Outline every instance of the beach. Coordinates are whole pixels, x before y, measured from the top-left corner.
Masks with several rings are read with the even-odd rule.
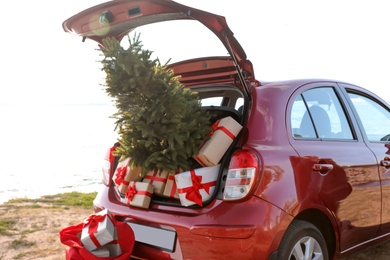
[[[65,251],[67,247],[61,243],[59,233],[63,228],[80,223],[92,213],[92,206],[59,205],[53,201],[37,200],[17,200],[0,204],[0,260],[18,259],[27,260],[37,259],[44,260],[60,260],[65,259]]]

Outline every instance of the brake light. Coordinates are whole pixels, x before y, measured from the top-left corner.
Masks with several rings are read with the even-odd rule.
[[[223,199],[230,201],[243,199],[245,197],[252,191],[256,182],[257,174],[259,166],[259,160],[257,156],[253,153],[247,150],[239,150],[234,153],[230,162],[229,169],[227,175],[224,192],[223,195]]]
[[[105,155],[102,167],[102,175],[103,173],[102,179],[102,183],[107,186],[109,186],[110,181],[112,173],[112,168],[110,168],[114,165],[115,157],[112,153],[118,146],[117,142],[114,146],[107,150],[106,155]]]

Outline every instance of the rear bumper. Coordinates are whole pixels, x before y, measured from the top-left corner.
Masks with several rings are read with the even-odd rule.
[[[181,207],[173,207],[154,205],[148,209],[142,209],[129,207],[116,201],[109,187],[104,186],[98,193],[94,201],[94,206],[99,209],[107,208],[116,217],[128,222],[133,228],[137,240],[133,253],[134,258],[155,259],[220,259],[224,258],[233,259],[268,259],[272,252],[276,250],[283,234],[279,231],[283,229],[281,224],[283,219],[289,218],[287,214],[271,204],[255,197],[245,202],[235,203],[229,203],[217,201],[201,209],[193,209]]]

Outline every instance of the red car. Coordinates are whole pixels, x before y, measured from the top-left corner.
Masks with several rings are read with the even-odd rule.
[[[115,0],[92,7],[77,14],[63,22],[64,31],[101,43],[104,37],[114,37],[120,40],[130,33],[158,23],[160,29],[142,34],[161,44],[166,41],[171,45],[188,33],[208,47],[212,37],[221,41],[224,55],[200,56],[182,61],[175,60],[169,65],[185,86],[198,93],[205,108],[220,118],[230,116],[244,127],[221,159],[217,183],[211,197],[201,205],[183,206],[179,200],[153,196],[149,208],[132,207],[122,203],[111,178],[118,160],[109,151],[103,171],[103,185],[94,202],[95,211],[108,208],[118,221],[127,221],[135,232],[136,244],[133,253],[134,258],[147,259],[335,259],[387,239],[390,233],[390,148],[390,106],[379,97],[363,88],[341,81],[318,79],[307,79],[278,82],[263,82],[255,78],[252,64],[229,28],[224,17],[190,7],[168,0]],[[212,31],[210,39],[198,36],[198,31],[182,28],[175,33],[164,29],[173,21],[187,25],[193,22]],[[182,45],[174,50],[184,56],[192,54],[198,50],[210,50],[199,45]],[[166,54],[159,50],[157,54]]]

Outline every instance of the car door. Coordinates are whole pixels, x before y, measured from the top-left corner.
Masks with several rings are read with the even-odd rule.
[[[380,226],[381,218],[381,190],[376,158],[372,152],[367,147],[357,128],[356,120],[351,116],[351,110],[343,104],[345,99],[338,88],[337,84],[328,82],[318,82],[301,87],[293,98],[290,123],[293,136],[292,145],[301,157],[314,185],[325,205],[333,212],[338,226],[341,252],[375,236]]]
[[[375,154],[378,165],[378,169],[382,187],[382,224],[379,235],[390,232],[390,110],[389,105],[372,94],[358,88],[344,84],[349,99],[354,112],[358,120],[359,127],[362,129],[364,140],[371,151]]]

